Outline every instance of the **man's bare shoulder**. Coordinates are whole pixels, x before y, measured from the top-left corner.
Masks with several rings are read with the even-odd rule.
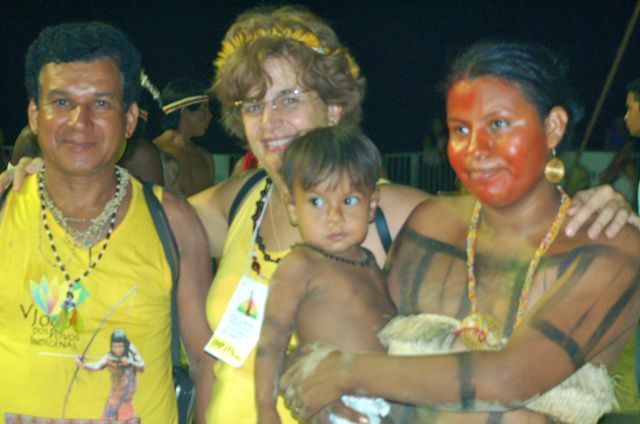
[[[167,130],[161,134],[152,141],[154,145],[163,150],[167,147],[171,145],[174,137],[173,135],[173,131]]]
[[[164,190],[162,200],[162,204],[173,227],[174,221],[181,226],[184,225],[201,224],[193,206],[183,197],[168,190]]]

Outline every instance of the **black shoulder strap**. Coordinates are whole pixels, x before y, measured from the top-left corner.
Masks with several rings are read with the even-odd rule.
[[[385,252],[387,254],[392,242],[392,241],[385,216],[381,208],[378,206],[375,213],[375,224],[382,244]]]
[[[10,185],[6,187],[4,192],[0,195],[0,211],[1,209],[3,204],[7,197],[10,190],[12,186]]]
[[[240,205],[248,193],[266,174],[266,173],[263,169],[250,176],[241,187],[235,197],[231,205],[228,218],[228,225],[230,226],[235,216]],[[388,252],[392,242],[385,215],[380,207],[377,206],[375,216],[375,225],[385,252]]]
[[[247,179],[241,187],[234,198],[229,211],[228,220],[228,225],[230,226],[235,216],[240,205],[248,193],[259,181],[263,179],[267,172],[261,169],[260,170]]]
[[[179,267],[180,259],[176,240],[163,207],[153,191],[153,183],[146,181],[141,181],[146,202],[153,220],[158,235],[162,244],[166,258],[171,270],[172,276],[171,311],[172,339],[172,360],[174,365],[180,364],[180,350],[179,323],[177,305],[177,290],[180,270]]]

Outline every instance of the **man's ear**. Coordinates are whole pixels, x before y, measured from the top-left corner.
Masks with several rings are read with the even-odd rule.
[[[544,120],[544,127],[547,140],[547,144],[550,150],[556,148],[562,139],[565,133],[568,121],[568,114],[565,108],[561,106],[554,106]]]
[[[329,104],[327,107],[327,116],[329,125],[332,126],[338,124],[342,118],[343,113],[344,109],[343,105],[337,104]]]
[[[369,205],[369,223],[373,222],[373,221],[375,217],[375,213],[378,206],[379,198],[380,194],[379,189],[377,186],[372,194]]]
[[[138,118],[139,112],[139,107],[137,102],[132,102],[130,106],[125,115],[126,124],[125,131],[125,136],[128,140],[134,132],[137,125]]]
[[[32,98],[29,100],[27,114],[28,112],[28,121],[29,127],[31,131],[34,135],[37,135],[38,123],[38,118],[39,110],[36,101]]]
[[[286,205],[290,223],[296,227],[298,222],[298,218],[297,209],[293,197],[288,189],[289,188],[285,188],[283,192],[283,199]]]

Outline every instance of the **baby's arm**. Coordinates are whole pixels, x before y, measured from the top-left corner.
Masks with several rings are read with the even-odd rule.
[[[278,395],[278,382],[284,368],[284,362],[298,308],[305,295],[306,283],[305,261],[294,251],[282,261],[271,279],[264,321],[256,352],[255,373],[256,401],[259,423],[279,423],[280,421],[276,408],[276,402]]]

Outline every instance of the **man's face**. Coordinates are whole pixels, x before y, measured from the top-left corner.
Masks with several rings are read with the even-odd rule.
[[[29,123],[32,131],[36,134],[47,168],[69,175],[85,175],[97,173],[104,169],[111,173],[124,139],[133,133],[138,113],[137,104],[132,104],[128,110],[124,110],[122,75],[116,63],[110,58],[89,62],[50,63],[42,68],[39,77],[39,100],[38,104],[31,100],[28,107]]]
[[[212,118],[209,108],[208,103],[204,102],[194,111],[189,110],[188,108],[184,108],[181,112],[182,113],[180,126],[188,126],[190,133],[197,137],[203,136],[207,129]]]
[[[640,137],[640,102],[636,93],[632,92],[628,92],[626,100],[626,106],[627,110],[624,117],[625,122],[628,130],[631,135],[635,137]]]

